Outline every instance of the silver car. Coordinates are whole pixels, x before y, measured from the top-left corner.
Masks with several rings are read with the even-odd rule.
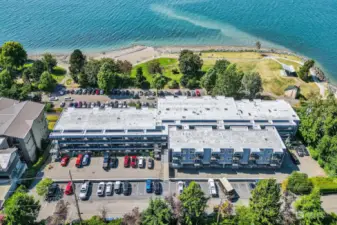
[[[80,193],[79,196],[81,200],[85,200],[89,197],[88,196],[89,191],[90,183],[89,181],[86,182],[81,185]]]

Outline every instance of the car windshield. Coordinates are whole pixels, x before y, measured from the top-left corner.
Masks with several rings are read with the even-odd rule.
[[[84,187],[82,187],[80,191],[81,193],[85,193],[86,192],[86,188]]]

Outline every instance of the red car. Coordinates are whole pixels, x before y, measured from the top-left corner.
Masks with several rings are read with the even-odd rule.
[[[137,165],[137,157],[135,156],[131,156],[131,167],[135,168]]]
[[[75,166],[79,168],[80,167],[82,166],[83,154],[79,154],[77,157],[76,161]]]
[[[195,91],[196,95],[197,96],[199,96],[197,97],[201,96],[201,94],[199,90],[197,90]]]
[[[129,167],[130,163],[130,157],[126,155],[124,158],[124,167]]]
[[[65,189],[64,194],[69,195],[73,194],[73,190],[72,183],[73,182],[69,181]]]
[[[70,158],[68,155],[66,155],[62,157],[61,162],[61,166],[67,166],[68,163]]]

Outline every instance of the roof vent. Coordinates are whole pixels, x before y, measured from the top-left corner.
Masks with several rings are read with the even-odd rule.
[[[223,108],[227,111],[229,109],[227,108]]]
[[[77,120],[81,120],[81,117],[78,117]]]
[[[187,111],[187,108],[184,108],[185,111]]]
[[[171,110],[169,109],[171,108],[166,108],[167,111]]]
[[[210,109],[211,108],[207,108],[205,109],[209,111]]]
[[[121,117],[117,117],[118,121],[120,118]]]

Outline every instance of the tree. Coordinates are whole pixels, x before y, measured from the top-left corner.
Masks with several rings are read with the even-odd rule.
[[[38,216],[39,210],[40,210],[40,206],[39,202],[34,200],[33,196],[27,194],[22,191],[18,191],[20,192],[16,192],[6,201],[4,210],[6,217],[6,224],[11,225],[31,225],[35,224],[35,220]]]
[[[295,208],[298,214],[301,224],[310,225],[315,225],[324,224],[323,221],[325,219],[326,215],[325,211],[323,210],[321,206],[320,195],[319,190],[315,189],[310,195],[306,195],[298,199],[295,203]]]
[[[13,79],[12,79],[11,75],[7,69],[6,69],[1,72],[0,73],[0,88],[3,89],[10,89],[13,83]]]
[[[72,77],[75,82],[78,82],[78,74],[81,72],[83,72],[83,69],[85,64],[86,58],[79,49],[75,49],[77,50],[74,50],[70,57],[69,63],[70,65],[69,70]]]
[[[29,83],[30,84],[31,71],[30,68],[26,68],[25,70],[24,68],[22,75],[22,79],[25,84]]]
[[[257,49],[260,50],[261,49],[261,45],[260,41],[257,41],[255,44]]]
[[[206,74],[201,78],[201,86],[206,89],[207,93],[211,93],[212,92],[215,85],[216,79],[216,71],[213,67],[212,69],[208,70]]]
[[[288,190],[295,194],[306,194],[310,193],[313,187],[313,185],[311,181],[309,179],[307,174],[295,171],[288,177],[287,190]]]
[[[88,78],[87,74],[86,74],[83,72],[82,72],[78,74],[78,83],[79,83],[81,87],[85,87],[88,86],[89,82],[88,83]]]
[[[93,87],[96,86],[97,86],[97,76],[99,71],[102,64],[99,60],[90,59],[84,66],[84,73],[85,73],[87,77],[88,85]]]
[[[230,62],[224,59],[220,60],[217,60],[214,66],[213,67],[213,68],[217,74],[222,74],[226,71],[227,67],[231,64]]]
[[[117,75],[115,74],[116,72],[114,66],[115,64],[111,63],[113,62],[105,62],[101,67],[97,76],[98,81],[97,79],[98,86],[101,90],[102,88],[106,93],[108,92],[113,88],[114,88],[118,87],[117,80]]]
[[[141,223],[141,212],[140,214],[139,209],[140,208],[137,207],[133,208],[132,212],[128,213],[123,216],[123,220],[122,224],[127,225],[140,225]]]
[[[42,60],[43,64],[44,62],[45,68],[49,73],[52,73],[53,72],[53,68],[57,65],[57,61],[56,58],[55,58],[49,53],[45,53],[43,56]]]
[[[203,62],[199,55],[193,53],[192,51],[188,50],[182,50],[179,57],[179,66],[181,73],[190,77],[194,77],[198,75],[201,68],[203,64]]]
[[[240,93],[241,84],[242,76],[243,78],[243,74],[242,72],[237,70],[237,68],[235,64],[231,64],[222,74],[217,74],[217,77],[215,86],[213,90],[213,94],[216,95],[222,95],[230,97],[238,97]]]
[[[235,210],[236,214],[234,217],[235,224],[240,225],[249,225],[253,224],[252,214],[250,209],[249,207],[238,205],[240,206],[236,206]]]
[[[42,74],[45,70],[45,65],[41,60],[38,60],[34,61],[30,69],[31,75],[30,77],[35,81],[39,81],[40,78]]]
[[[43,196],[44,197],[48,193],[48,189],[51,184],[52,186],[53,181],[49,178],[45,178],[37,184],[36,189],[37,193],[39,196]]]
[[[49,72],[46,71],[42,73],[38,86],[38,89],[44,91],[48,92],[52,92],[55,84],[55,80],[54,80]]]
[[[182,207],[181,201],[175,197],[171,195],[165,197],[165,200],[169,205],[172,211],[172,213],[173,219],[172,224],[181,224],[183,220],[183,216]]]
[[[163,89],[165,85],[167,82],[166,78],[163,76],[158,74],[158,75],[155,76],[153,80],[153,87],[157,89],[157,90],[162,89]]]
[[[3,46],[1,47],[0,58],[0,63],[2,67],[7,69],[11,72],[14,69],[18,69],[18,68],[23,66],[27,59],[27,54],[23,47],[19,42],[9,41],[10,42],[5,42]]]
[[[274,179],[268,179],[266,180],[260,180],[255,188],[252,192],[252,195],[249,202],[249,206],[252,214],[252,219],[254,224],[269,225],[277,224],[280,220],[280,205],[281,207],[280,199],[280,189],[278,185]]]
[[[172,219],[172,212],[169,206],[164,200],[158,198],[154,200],[152,198],[147,209],[143,211],[142,216],[142,224],[155,225],[159,225],[170,224]]]
[[[186,86],[188,89],[194,89],[198,87],[199,87],[199,81],[195,78],[191,78],[193,79],[189,79]]]
[[[299,77],[304,81],[308,81],[309,79],[309,72],[310,68],[314,66],[315,62],[314,60],[308,60],[303,64],[305,65],[301,66],[297,74],[298,74],[298,78]]]
[[[169,88],[172,89],[178,89],[179,87],[179,83],[175,80],[171,80],[168,85]]]
[[[147,79],[143,76],[143,72],[142,67],[138,67],[136,71],[136,75],[135,84],[136,87],[141,88],[143,87],[143,82],[147,81],[145,80]]]
[[[151,74],[155,74],[159,73],[160,74],[162,73],[162,69],[158,60],[152,60],[154,61],[150,61],[148,64],[148,72]]]
[[[241,90],[245,96],[246,97],[250,99],[252,99],[256,98],[258,94],[259,94],[263,91],[262,82],[261,76],[256,72],[245,73],[244,75],[241,82],[242,86],[241,85]]]
[[[204,192],[203,192],[198,184],[194,182],[191,182],[188,187],[184,189],[183,193],[179,196],[179,200],[181,201],[183,214],[184,214],[183,218],[184,224],[188,225],[192,225],[201,224],[204,219],[205,215],[204,211],[207,206],[207,203],[208,199],[204,196]]]
[[[119,70],[119,73],[128,74],[130,74],[132,69],[132,65],[129,61],[125,60],[124,61],[120,60],[117,60],[117,66]]]

